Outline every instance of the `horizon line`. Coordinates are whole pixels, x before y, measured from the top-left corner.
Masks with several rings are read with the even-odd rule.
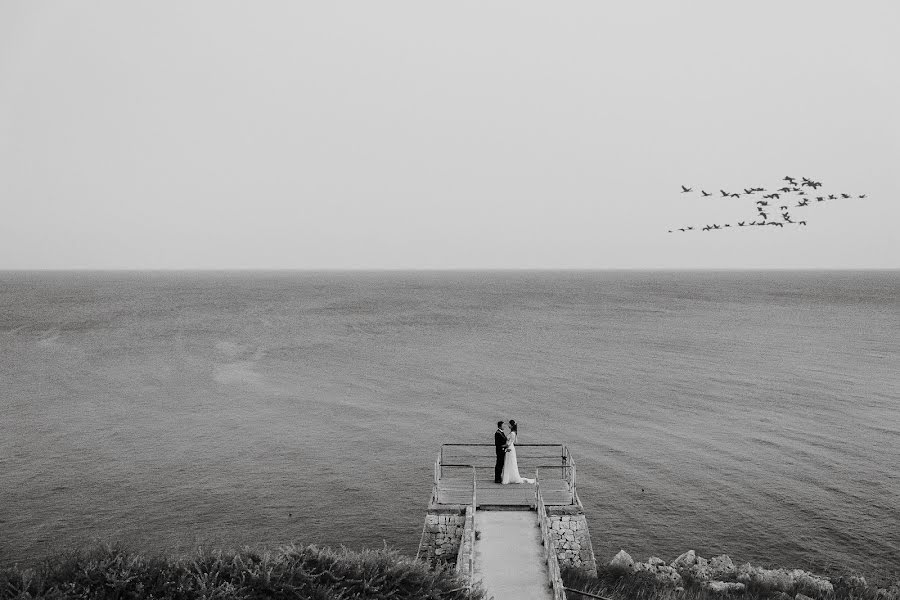
[[[280,273],[386,273],[495,272],[664,272],[689,272],[780,271],[785,272],[798,271],[838,272],[857,271],[900,271],[900,267],[425,267],[324,267],[320,268],[300,267],[277,267],[273,268],[257,267],[116,267],[112,268],[76,267],[55,268],[51,267],[39,268],[0,268],[0,273],[32,273],[36,272],[53,273],[186,273],[230,273],[253,272]]]

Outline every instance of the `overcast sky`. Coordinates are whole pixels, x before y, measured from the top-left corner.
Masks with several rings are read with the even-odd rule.
[[[754,268],[761,267],[900,268],[900,2],[494,2],[327,2],[121,1],[41,2],[3,0],[0,14],[0,268]],[[784,175],[813,177],[825,183],[821,191],[869,196],[796,209],[809,226],[668,234],[670,228],[754,219],[753,200],[723,200],[678,193],[682,183],[711,190],[779,186]]]

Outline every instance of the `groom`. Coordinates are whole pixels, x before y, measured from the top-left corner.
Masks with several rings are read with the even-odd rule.
[[[508,440],[503,428],[504,421],[500,420],[497,424],[497,430],[495,431],[494,438],[496,455],[495,474],[494,483],[502,483],[502,473],[505,457],[505,447]]]

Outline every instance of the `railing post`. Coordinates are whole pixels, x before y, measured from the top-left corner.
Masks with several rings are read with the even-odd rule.
[[[567,446],[563,445],[562,448],[562,454],[561,458],[563,467],[568,465],[568,450]],[[567,479],[567,469],[563,468],[563,479]]]
[[[575,464],[573,460],[571,463],[572,479],[572,504],[576,504],[577,487],[577,472]]]

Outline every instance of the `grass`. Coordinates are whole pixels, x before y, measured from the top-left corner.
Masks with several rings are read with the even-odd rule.
[[[634,573],[607,566],[600,566],[596,578],[574,570],[565,570],[562,575],[565,587],[587,592],[614,600],[721,600],[722,596],[707,589],[699,582],[685,578],[681,588],[659,581],[652,573],[642,572]],[[843,579],[831,579],[835,591],[826,600],[900,600],[900,582],[895,583],[890,589],[880,589],[872,585],[849,584]],[[788,594],[750,583],[744,593],[733,593],[729,595],[729,600],[792,600],[797,592],[803,593],[802,589],[793,590]],[[568,600],[589,600],[588,597],[572,592],[567,592]]]
[[[205,551],[191,557],[177,558],[136,554],[117,546],[103,545],[88,550],[74,551],[47,559],[34,569],[13,568],[0,571],[0,599],[102,599],[119,600],[145,598],[181,600],[198,599],[218,600],[270,598],[323,600],[386,599],[483,600],[480,590],[468,591],[464,582],[449,569],[432,570],[426,565],[387,549],[356,552],[308,546],[286,546],[273,551],[260,551],[248,548],[237,551]]]

